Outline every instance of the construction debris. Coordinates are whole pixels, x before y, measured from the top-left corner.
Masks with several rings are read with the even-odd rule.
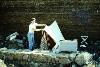
[[[0,59],[0,67],[7,67],[3,60]]]
[[[18,32],[15,32],[6,37],[6,40],[10,40],[11,41],[15,40],[16,36],[19,35]]]
[[[78,65],[83,66],[81,65],[91,64],[93,60],[93,58],[92,60],[93,55],[87,52],[81,52],[83,53],[79,53],[76,57],[75,61]]]
[[[55,21],[50,26],[47,26],[44,28],[44,30],[46,32],[46,34],[43,34],[42,40],[41,40],[42,42],[40,46],[43,46],[41,48],[44,49],[48,47],[46,45],[50,44],[49,45],[52,45],[53,44],[53,48],[52,49],[54,53],[58,53],[62,51],[69,51],[70,52],[70,51],[77,52],[77,49],[78,49],[78,42],[77,39],[74,40],[65,40],[60,30],[59,26],[58,26],[57,22]],[[48,38],[48,37],[46,37],[48,35],[49,36],[49,38],[52,38],[53,41],[54,41],[55,43],[52,43],[52,41],[49,41],[49,43],[48,43],[48,40],[51,40],[51,39],[45,39]],[[46,35],[46,34],[48,34]],[[43,41],[45,41],[43,42]],[[52,44],[51,44],[52,43]]]
[[[23,49],[17,50],[13,49],[1,48],[0,51],[0,58],[6,61],[14,61],[10,63],[16,64],[15,63],[17,62],[17,64],[25,65],[25,64],[29,65],[28,64],[35,65],[39,64],[37,65],[41,64],[46,67],[47,67],[52,64],[52,66],[54,66],[58,65],[58,67],[62,65],[62,66],[67,64],[68,65],[72,64],[73,62],[77,67],[77,65],[87,67],[91,67],[89,66],[94,67],[96,64],[96,63],[93,59],[93,55],[87,52],[82,52],[72,53],[74,52],[70,53],[63,53],[55,54],[52,52],[48,50],[44,50],[36,49],[33,51],[31,51],[27,49],[21,50]],[[99,64],[97,64],[98,65],[99,67]]]

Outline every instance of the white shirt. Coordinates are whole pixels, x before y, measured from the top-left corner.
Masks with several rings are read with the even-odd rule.
[[[31,23],[29,26],[29,32],[31,33],[35,33],[33,32],[37,29],[36,28],[37,23]]]

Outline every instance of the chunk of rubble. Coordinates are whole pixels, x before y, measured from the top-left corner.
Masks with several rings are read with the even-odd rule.
[[[92,58],[92,54],[91,54],[87,52],[82,52],[80,53],[76,56],[75,61],[77,64],[81,66],[86,64],[90,64],[93,59]]]
[[[0,59],[0,67],[7,67],[3,60]]]
[[[74,61],[77,54],[76,53],[72,53],[69,55],[69,59],[72,61]]]
[[[0,51],[6,51],[7,49],[5,46],[4,48],[0,48]]]
[[[97,63],[96,67],[100,67],[100,62],[98,63]]]
[[[87,64],[89,65],[85,65],[82,67],[96,67],[95,64]]]

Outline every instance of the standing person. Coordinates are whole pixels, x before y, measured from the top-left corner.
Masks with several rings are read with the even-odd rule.
[[[34,36],[35,38],[34,32],[36,31],[40,31],[44,29],[36,29],[36,26],[45,26],[45,24],[38,24],[36,23],[36,19],[34,18],[33,17],[30,25],[29,25],[28,38],[28,45],[29,43],[28,49],[30,50],[35,49],[36,45],[35,46],[35,41]]]
[[[28,49],[31,50],[36,47],[33,46],[35,46],[34,33],[34,32],[36,29],[36,23],[37,25],[36,20],[35,18],[32,18],[31,24],[29,25],[28,38],[28,45],[29,43]]]

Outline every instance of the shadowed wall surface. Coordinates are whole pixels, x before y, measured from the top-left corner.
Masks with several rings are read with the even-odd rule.
[[[61,30],[63,35],[64,35],[65,39],[72,39],[76,38],[80,39],[80,36],[83,35],[88,35],[90,40],[100,40],[99,33],[100,33],[99,28],[100,30],[100,1],[98,0],[0,0],[0,33],[1,35],[8,34],[12,33],[16,31],[22,34],[22,35],[26,35],[28,30],[28,26],[30,23],[32,17],[34,17],[36,18],[38,23],[46,23],[48,25],[52,23],[55,19],[57,21],[59,26]]]

